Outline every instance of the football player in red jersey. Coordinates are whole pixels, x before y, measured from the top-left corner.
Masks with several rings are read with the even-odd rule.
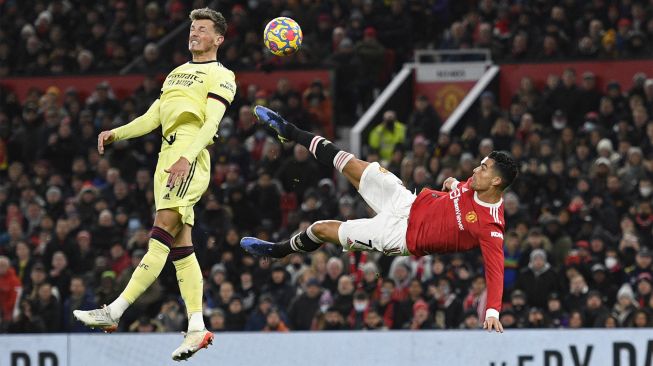
[[[373,218],[342,221],[328,220],[315,222],[304,231],[283,242],[273,243],[245,236],[241,241],[241,246],[251,254],[280,258],[295,252],[310,252],[316,250],[325,242],[339,243],[347,251],[361,250],[378,251],[388,255],[409,255],[422,256],[434,253],[444,253],[464,251],[480,247],[484,259],[487,288],[487,306],[483,328],[503,332],[499,317],[503,288],[503,238],[505,226],[503,214],[503,192],[514,180],[518,173],[517,165],[511,157],[504,153],[494,151],[484,158],[467,181],[460,182],[450,177],[445,180],[441,191],[424,189],[417,196],[404,187],[401,180],[375,162],[371,163],[357,159],[351,154],[338,148],[324,138],[299,129],[272,111],[262,106],[256,106],[254,112],[259,120],[276,131],[281,141],[292,140],[306,147],[320,163],[334,166],[352,183],[366,202],[377,214]]]

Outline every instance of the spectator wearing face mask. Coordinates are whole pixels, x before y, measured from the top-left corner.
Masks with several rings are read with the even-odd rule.
[[[369,310],[369,306],[370,304],[368,296],[365,292],[361,290],[357,290],[354,295],[353,304],[353,308],[351,312],[348,317],[349,327],[353,330],[359,330],[365,328],[365,323],[366,315]]]

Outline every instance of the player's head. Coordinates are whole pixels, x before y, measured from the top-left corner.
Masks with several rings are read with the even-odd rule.
[[[518,173],[518,168],[516,163],[510,156],[505,153],[496,151],[492,151],[488,156],[481,161],[481,165],[474,169],[472,188],[476,191],[483,191],[491,189],[496,189],[502,191],[512,184]]]
[[[189,16],[192,22],[190,28],[189,39],[188,43],[189,49],[193,54],[216,53],[219,46],[224,42],[224,38],[227,28],[227,23],[224,17],[221,13],[207,7],[207,8],[196,9],[192,11]]]

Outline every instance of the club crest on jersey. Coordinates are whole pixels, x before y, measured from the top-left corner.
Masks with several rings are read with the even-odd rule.
[[[476,212],[472,211],[469,211],[465,216],[466,221],[469,223],[474,223],[478,221],[478,218]]]
[[[379,171],[385,174],[388,173],[388,170],[381,166],[379,166]]]

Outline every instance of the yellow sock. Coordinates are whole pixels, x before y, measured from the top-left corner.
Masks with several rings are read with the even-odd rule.
[[[181,294],[186,306],[186,310],[188,314],[199,312],[202,312],[203,282],[203,278],[199,264],[194,253],[193,253],[181,259],[173,261],[176,269],[176,274]]]
[[[120,296],[124,298],[132,305],[136,300],[157,278],[165,264],[170,250],[168,247],[155,239],[150,239],[147,253],[143,257],[140,263],[134,272],[128,284]]]

